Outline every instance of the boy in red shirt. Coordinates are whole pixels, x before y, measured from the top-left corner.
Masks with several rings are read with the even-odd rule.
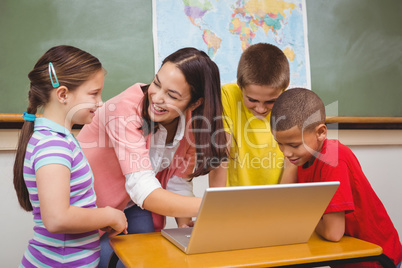
[[[311,90],[300,88],[288,90],[281,94],[275,103],[271,113],[271,128],[280,149],[288,160],[298,167],[298,177],[292,181],[284,181],[280,183],[304,182],[340,181],[340,185],[319,223],[316,228],[316,232],[324,238],[331,241],[339,241],[345,235],[355,237],[379,245],[383,248],[383,261],[400,268],[402,257],[402,247],[396,230],[382,203],[375,193],[363,172],[357,159],[351,150],[337,140],[326,140],[327,129],[325,123],[325,107],[321,99]],[[377,262],[348,264],[341,267],[383,267]]]

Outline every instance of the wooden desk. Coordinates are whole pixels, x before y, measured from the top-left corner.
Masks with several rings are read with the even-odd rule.
[[[327,265],[346,260],[352,262],[367,260],[372,260],[382,254],[382,249],[380,246],[347,236],[343,237],[340,242],[333,242],[325,241],[314,233],[308,243],[291,245],[260,248],[208,253],[201,254],[187,255],[167,240],[159,233],[143,234],[123,235],[112,238],[110,243],[116,254],[126,267],[189,267],[193,268],[200,267],[278,267],[283,266],[290,267],[294,266],[303,267],[310,267],[313,265]]]

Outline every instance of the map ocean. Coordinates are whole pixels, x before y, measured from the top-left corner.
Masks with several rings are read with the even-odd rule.
[[[221,74],[221,80],[222,84],[236,81],[237,64],[244,49],[252,44],[263,42],[274,44],[283,50],[289,59],[291,75],[291,87],[297,86],[310,88],[310,82],[309,59],[307,43],[307,29],[304,9],[305,5],[304,0],[245,0],[241,1],[229,0],[154,0],[154,39],[155,51],[155,68],[159,69],[161,62],[166,56],[183,47],[195,47],[206,52],[218,64]]]

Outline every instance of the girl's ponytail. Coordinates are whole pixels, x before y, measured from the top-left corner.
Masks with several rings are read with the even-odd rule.
[[[28,143],[34,131],[34,121],[25,121],[20,132],[16,156],[13,169],[14,177],[13,181],[19,203],[22,208],[27,211],[32,211],[33,209],[30,201],[27,187],[25,183],[23,173],[25,156]],[[27,109],[27,114],[36,114],[38,107],[42,106],[48,102],[50,95],[50,91],[54,88],[50,85],[46,85],[37,82],[46,79],[46,75],[42,72],[38,71],[38,64],[36,64],[34,69],[30,72],[28,76],[31,82],[30,85],[30,90],[28,93],[28,97],[29,105]]]
[[[23,125],[19,136],[17,152],[16,155],[13,170],[14,176],[13,181],[19,203],[22,208],[27,211],[33,211],[32,205],[29,198],[29,194],[24,180],[23,171],[25,155],[28,143],[33,133],[34,129],[34,121],[25,121]],[[26,111],[30,114],[36,114],[36,108],[34,109],[29,109]]]

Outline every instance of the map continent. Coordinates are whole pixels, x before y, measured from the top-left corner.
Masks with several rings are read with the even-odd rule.
[[[160,62],[167,56],[179,48],[189,46],[203,50],[218,64],[221,74],[222,83],[236,82],[237,63],[241,54],[250,45],[261,42],[274,44],[283,50],[289,61],[291,73],[291,86],[310,86],[308,50],[307,45],[306,27],[304,17],[305,2],[301,0],[183,0],[171,1],[167,0],[154,0],[156,21],[154,28],[158,40],[155,45],[157,70],[160,66]]]

